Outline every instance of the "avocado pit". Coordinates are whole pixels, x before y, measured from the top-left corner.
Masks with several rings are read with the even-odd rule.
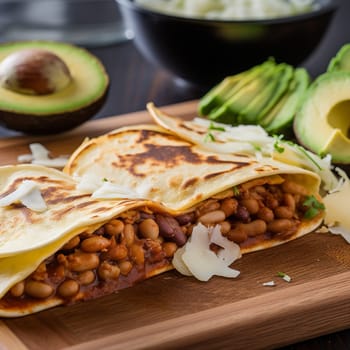
[[[15,92],[34,95],[39,95],[50,94],[65,88],[72,81],[72,77],[69,68],[61,58],[55,54],[47,50],[41,49],[25,49],[11,54],[2,61],[0,65],[0,82],[1,86]]]

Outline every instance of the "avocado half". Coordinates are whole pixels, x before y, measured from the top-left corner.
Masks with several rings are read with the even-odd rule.
[[[310,86],[303,103],[294,120],[294,131],[299,143],[314,152],[322,156],[330,154],[334,163],[345,164],[350,164],[350,72],[338,71],[325,73],[317,78]]]
[[[7,128],[30,134],[49,134],[62,132],[73,128],[93,117],[104,104],[109,88],[109,78],[104,67],[99,59],[83,48],[61,42],[45,41],[24,41],[0,44],[0,67],[6,58],[32,50],[49,52],[61,59],[69,70],[70,79],[69,83],[51,92],[33,94],[7,88],[5,83],[0,85],[0,122]]]

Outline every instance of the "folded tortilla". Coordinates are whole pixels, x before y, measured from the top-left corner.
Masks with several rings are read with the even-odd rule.
[[[240,243],[242,254],[271,247],[301,236],[312,231],[321,224],[324,214],[322,210],[312,218],[305,218],[306,207],[302,204],[310,197],[320,200],[319,192],[320,178],[316,173],[265,157],[260,159],[246,154],[227,154],[211,151],[171,133],[173,129],[166,130],[158,125],[137,125],[120,129],[85,142],[74,152],[63,171],[79,182],[96,182],[96,178],[103,178],[112,183],[116,183],[139,197],[158,202],[177,213],[198,211],[197,207],[213,205],[211,211],[221,210],[224,199],[231,198],[238,204],[236,210],[243,212],[242,216],[247,215],[245,219],[236,212],[227,216],[221,221],[229,221],[233,229],[240,224],[263,219],[268,227],[272,226],[261,212],[271,210],[274,219],[291,219],[295,229],[276,233],[268,230],[255,238],[250,236]],[[258,204],[258,211],[246,214],[247,199],[253,198]],[[294,202],[290,217],[280,213],[287,208],[290,196]],[[283,209],[275,209],[274,202]]]
[[[45,167],[30,165],[0,167],[0,200],[19,189],[24,182],[29,181],[36,184],[35,190],[39,192],[48,207],[44,210],[37,211],[23,204],[20,199],[0,208],[0,317],[12,317],[21,316],[40,311],[57,305],[70,303],[112,293],[116,290],[131,285],[137,281],[168,270],[171,266],[169,258],[159,251],[158,258],[152,253],[152,249],[160,249],[160,246],[145,244],[145,238],[136,238],[127,246],[117,239],[123,240],[120,236],[108,234],[104,227],[117,217],[125,224],[133,222],[134,209],[146,216],[154,210],[161,214],[165,212],[165,208],[158,204],[145,200],[126,199],[114,200],[100,200],[91,198],[90,194],[80,192],[76,188],[76,183],[68,176],[59,171]],[[90,271],[94,279],[87,285],[79,281],[79,289],[70,297],[59,295],[59,286],[66,280],[80,281],[86,271]],[[106,279],[99,278],[99,267],[104,263],[105,268],[117,265],[120,275],[107,284]],[[94,236],[103,237],[106,247],[82,249],[80,242]],[[112,259],[107,253],[116,246],[120,247],[122,243],[127,255],[121,259]],[[134,256],[139,250],[135,246],[144,250],[152,260],[138,264]],[[127,276],[122,275],[122,269],[118,267],[122,261],[130,261],[131,269]],[[78,244],[70,248],[64,244],[79,237]],[[48,296],[40,295],[40,289],[44,294],[45,288],[53,290]],[[80,260],[86,260],[86,265],[76,267]],[[93,260],[94,265],[89,267],[89,259]],[[106,257],[102,260],[101,253],[105,253]],[[17,291],[11,293],[12,288]]]
[[[222,236],[239,245],[242,254],[282,244],[312,231],[321,224],[325,212],[321,210],[311,217],[306,215],[307,210],[306,199],[313,197],[320,201],[318,194],[320,179],[315,173],[269,159],[260,159],[244,154],[223,154],[208,150],[156,125],[139,125],[119,129],[105,135],[86,141],[75,151],[63,172],[45,167],[30,165],[0,167],[0,292],[0,317],[17,317],[47,309],[54,306],[70,304],[103,296],[173,268],[172,261],[175,252],[186,243],[197,223],[210,227],[219,225]],[[15,196],[29,181],[31,186],[29,196]],[[44,205],[38,208],[31,202],[32,198],[41,199]],[[6,199],[12,197],[16,199],[6,203]]]

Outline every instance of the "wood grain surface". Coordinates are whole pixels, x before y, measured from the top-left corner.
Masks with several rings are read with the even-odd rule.
[[[181,275],[173,270],[106,297],[72,306],[60,307],[21,318],[0,320],[0,349],[54,349],[88,350],[97,349],[177,349],[181,348],[202,349],[249,349],[274,348],[350,327],[350,247],[340,236],[315,232],[291,242],[271,249],[246,255],[232,266],[242,273],[234,280],[215,277],[205,283]],[[42,137],[19,137],[0,140],[0,161],[1,165],[16,163],[18,154],[28,153],[28,143],[41,141],[54,155],[69,154],[85,137],[98,135],[123,125],[148,122],[150,118],[145,111],[132,114],[91,121],[73,131],[56,136]],[[196,102],[188,102],[161,108],[170,113],[187,118],[195,115]],[[280,270],[292,276],[292,281],[288,283],[276,275]],[[275,287],[267,287],[262,284],[274,280]]]

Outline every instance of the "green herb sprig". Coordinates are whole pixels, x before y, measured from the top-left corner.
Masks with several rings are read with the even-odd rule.
[[[304,205],[307,209],[305,213],[304,214],[304,218],[309,219],[311,219],[318,215],[321,212],[319,211],[325,210],[325,208],[324,204],[318,201],[314,195],[310,195],[312,196],[307,196],[305,201],[303,203],[303,207]]]
[[[284,136],[282,135],[275,135],[274,138],[275,139],[274,144],[273,146],[275,150],[279,153],[283,153],[285,149],[280,143]]]
[[[224,127],[215,125],[213,122],[210,122],[210,124],[208,128],[208,132],[206,134],[204,138],[204,142],[212,142],[216,141],[214,136],[213,133],[209,132],[214,130],[217,131],[226,131]]]

